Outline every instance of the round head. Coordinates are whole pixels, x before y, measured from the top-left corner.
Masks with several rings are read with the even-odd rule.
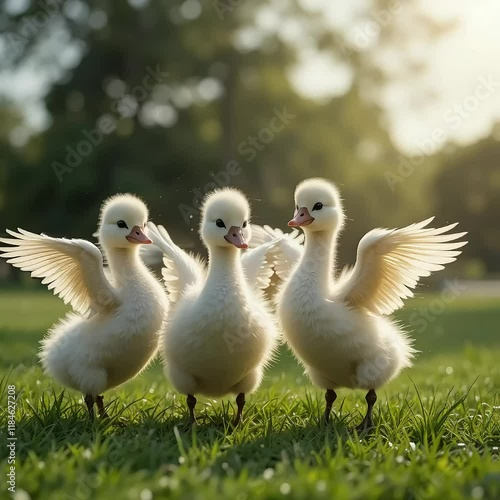
[[[324,179],[316,178],[304,180],[298,185],[295,191],[295,215],[293,219],[289,221],[288,225],[294,227],[301,227],[307,231],[320,231],[340,229],[344,221],[344,215],[341,201],[338,190],[334,184]]]
[[[98,234],[99,240],[106,248],[134,248],[141,244],[148,244],[152,243],[146,233],[146,226],[148,219],[148,210],[144,202],[135,196],[130,194],[120,194],[107,199],[103,204],[101,208],[100,220]]]
[[[240,191],[229,188],[219,190],[215,191],[208,196],[205,201],[202,208],[202,217],[200,229],[201,238],[208,247],[248,248],[248,242],[251,236],[250,221],[250,207],[247,199]]]

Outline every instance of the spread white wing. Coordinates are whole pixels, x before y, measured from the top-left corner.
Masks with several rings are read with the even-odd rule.
[[[106,309],[111,309],[117,306],[119,302],[115,291],[106,277],[103,268],[103,257],[99,249],[88,241],[77,239],[53,238],[43,234],[39,235],[18,228],[18,232],[6,230],[14,238],[0,238],[0,242],[12,246],[0,248],[1,257],[8,259],[7,262],[24,271],[29,271],[32,277],[43,278],[42,283],[48,285],[48,289],[61,298],[65,304],[69,304],[77,312],[90,315]]]
[[[275,239],[261,244],[254,248],[249,249],[242,255],[241,259],[247,282],[259,289],[265,290],[269,287],[274,271],[273,267],[274,265],[276,248],[279,243],[279,239]]]
[[[457,250],[468,243],[457,240],[468,233],[449,233],[457,224],[439,228],[426,228],[433,218],[399,229],[375,229],[367,233],[361,240],[358,247],[356,264],[351,270],[344,270],[334,290],[334,295],[354,307],[362,307],[379,314],[389,314],[403,306],[403,300],[413,296],[412,290],[422,277],[429,276],[432,272],[442,270],[445,264],[455,261],[457,256],[462,252]]]
[[[282,280],[286,279],[294,267],[299,261],[303,254],[304,250],[303,244],[304,240],[304,234],[295,229],[289,233],[286,234],[278,228],[274,229],[267,225],[264,226],[252,225],[252,237],[251,246],[258,245],[274,240],[279,239],[276,249],[273,253],[274,259],[274,267],[277,274]]]
[[[148,245],[141,245],[140,251],[140,255],[141,259],[148,268],[154,272],[157,277],[161,279],[163,266],[164,266],[163,262],[164,254],[162,250],[154,244],[150,244]]]
[[[162,274],[169,297],[172,302],[176,302],[181,294],[185,291],[188,286],[201,284],[204,280],[206,275],[206,270],[205,265],[202,259],[192,255],[183,250],[175,244],[166,230],[162,225],[156,226],[153,222],[148,222],[149,236],[162,255],[164,266],[162,270]]]

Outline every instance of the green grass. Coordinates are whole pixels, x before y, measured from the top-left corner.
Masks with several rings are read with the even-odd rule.
[[[169,498],[203,499],[290,498],[500,498],[499,426],[500,348],[500,301],[459,298],[445,304],[439,294],[411,301],[399,317],[414,328],[420,353],[415,366],[379,392],[375,415],[378,425],[374,435],[360,438],[351,431],[364,413],[364,393],[341,390],[335,406],[335,416],[329,428],[322,426],[323,393],[310,384],[293,358],[283,348],[276,364],[270,370],[261,390],[247,398],[244,423],[234,431],[229,424],[235,408],[233,400],[210,400],[201,398],[198,406],[199,426],[193,431],[185,429],[187,415],[184,398],[175,393],[164,378],[158,361],[146,373],[107,396],[114,419],[124,422],[126,427],[87,421],[80,394],[60,388],[43,374],[36,360],[37,345],[46,330],[63,312],[65,306],[46,292],[12,290],[0,292],[0,365],[5,375],[0,385],[0,423],[2,471],[6,471],[7,385],[15,384],[17,393],[17,491],[25,490],[32,498],[97,499],[105,498],[130,499]],[[5,497],[6,477],[3,473],[0,498]]]

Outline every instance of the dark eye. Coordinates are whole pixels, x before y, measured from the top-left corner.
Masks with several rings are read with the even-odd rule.
[[[128,227],[126,223],[122,220],[121,220],[117,222],[117,226],[120,228],[127,228],[128,230]]]
[[[225,228],[226,227],[223,221],[221,220],[223,219],[217,219],[216,222],[217,227],[221,228]]]
[[[248,223],[249,222],[245,221],[244,222],[242,226],[244,228],[246,228]]]
[[[315,210],[321,210],[323,208],[323,204],[321,202],[317,202],[314,206],[312,210],[314,211]]]

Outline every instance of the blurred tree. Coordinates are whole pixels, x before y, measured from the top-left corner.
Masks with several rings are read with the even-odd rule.
[[[443,159],[444,167],[442,171],[435,180],[434,193],[437,212],[449,221],[460,220],[460,229],[469,232],[467,238],[469,242],[464,251],[464,256],[471,258],[481,258],[486,267],[486,271],[500,273],[500,267],[500,142],[490,137],[470,147],[466,147]]]
[[[375,0],[352,12],[356,20],[374,22],[381,32],[373,37],[363,23],[349,33],[326,18],[323,11],[300,0],[274,1],[124,0],[25,1],[13,9],[11,1],[1,7],[0,19],[5,43],[10,49],[2,64],[4,68],[31,67],[49,82],[45,103],[51,124],[22,148],[8,166],[5,194],[6,223],[49,233],[84,236],[94,231],[98,207],[104,198],[119,191],[132,191],[146,198],[154,218],[164,223],[184,244],[198,240],[187,235],[197,227],[197,205],[206,191],[230,183],[251,195],[255,222],[284,226],[293,211],[293,190],[297,182],[309,176],[326,176],[340,185],[351,224],[342,241],[341,257],[353,259],[358,240],[369,228],[409,223],[408,216],[418,212],[410,183],[392,192],[383,174],[400,160],[385,129],[382,113],[373,97],[374,89],[386,77],[374,55],[379,45],[386,46],[398,24],[389,0]],[[290,74],[299,61],[314,59],[319,54],[338,65],[340,77],[348,81],[344,89],[321,100],[304,97],[291,83]]]

